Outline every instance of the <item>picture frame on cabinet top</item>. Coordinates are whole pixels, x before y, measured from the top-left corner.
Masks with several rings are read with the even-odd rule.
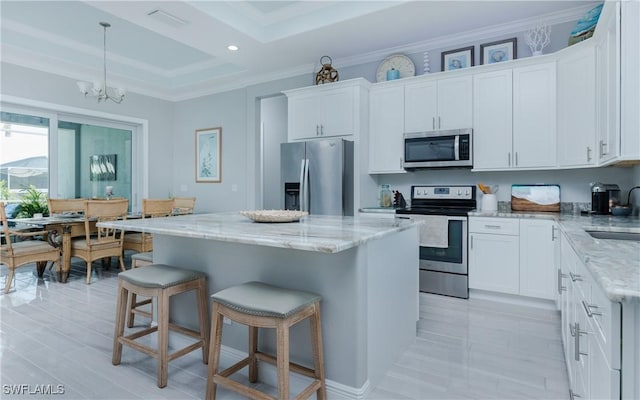
[[[470,46],[468,47],[460,48],[452,50],[441,52],[441,71],[447,71],[466,68],[469,67],[474,66],[474,46]]]
[[[480,45],[480,65],[491,64],[506,61],[517,59],[517,38],[513,38],[487,43]]]

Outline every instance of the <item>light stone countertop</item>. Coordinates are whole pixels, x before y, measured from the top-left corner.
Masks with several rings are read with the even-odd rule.
[[[564,233],[575,251],[592,275],[594,279],[605,292],[610,300],[618,302],[627,301],[640,302],[640,242],[626,240],[596,239],[590,236],[585,230],[640,233],[640,219],[636,217],[620,217],[596,215],[590,216],[584,216],[568,214],[550,213],[492,212],[488,213],[472,212],[468,216],[485,217],[550,219],[558,221],[559,228]]]
[[[299,222],[283,223],[256,223],[238,213],[197,214],[169,217],[106,222],[98,223],[102,227],[113,227],[130,231],[136,231],[157,234],[187,237],[301,250],[326,253],[337,253],[385,236],[412,228],[420,224],[415,222],[369,216],[344,217],[338,216],[309,216],[302,218]]]

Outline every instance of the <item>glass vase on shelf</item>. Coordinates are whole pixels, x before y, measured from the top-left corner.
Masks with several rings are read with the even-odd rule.
[[[392,193],[388,184],[382,184],[380,190],[380,207],[391,207],[392,205]]]

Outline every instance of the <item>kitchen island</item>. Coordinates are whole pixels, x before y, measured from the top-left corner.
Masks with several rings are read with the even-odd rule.
[[[256,223],[236,213],[221,213],[110,222],[99,225],[154,234],[154,262],[203,271],[208,274],[208,289],[211,294],[227,287],[249,281],[258,281],[289,288],[314,292],[322,295],[322,323],[328,398],[363,398],[369,388],[377,382],[392,363],[415,339],[418,314],[418,224],[407,221],[367,216],[357,217],[309,216],[292,223]],[[246,353],[248,338],[246,326],[234,324],[224,326],[223,355],[237,362]],[[305,365],[312,365],[308,322],[304,321],[293,328],[291,336],[291,360]],[[178,297],[172,304],[171,317],[178,322],[195,327],[197,318],[191,299]],[[275,333],[264,329],[260,337],[261,345],[268,351],[275,351]],[[275,385],[275,375],[269,372],[269,365],[264,365],[266,373],[260,378]],[[292,391],[296,387],[292,379]]]

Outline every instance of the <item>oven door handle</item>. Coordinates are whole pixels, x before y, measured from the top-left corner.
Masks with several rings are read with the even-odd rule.
[[[413,216],[414,217],[422,217],[426,215],[420,214],[397,214],[396,213],[395,218],[400,219],[407,219],[411,220]],[[446,216],[448,221],[467,221],[468,217],[466,216]]]

